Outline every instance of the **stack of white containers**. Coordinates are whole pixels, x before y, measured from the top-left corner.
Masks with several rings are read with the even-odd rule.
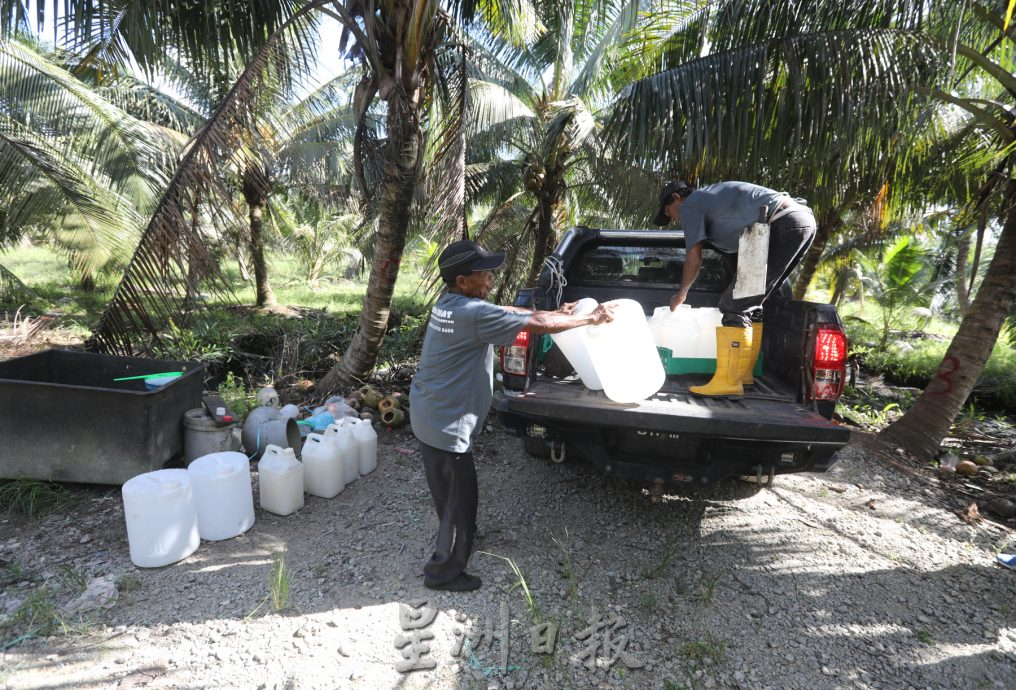
[[[197,550],[201,540],[222,540],[237,536],[250,528],[255,520],[248,457],[239,452],[219,452],[205,455],[195,460],[185,469],[160,470],[136,476],[123,485],[122,492],[131,561],[140,567],[160,567],[182,560]],[[305,505],[304,493],[331,499],[360,476],[373,472],[377,466],[377,435],[369,421],[346,418],[331,425],[324,434],[310,434],[303,448],[301,463],[293,449],[268,444],[258,464],[259,502],[261,509],[283,516],[291,514]]]
[[[688,305],[681,305],[672,311],[669,306],[657,307],[647,322],[656,346],[670,349],[674,358],[701,359],[716,359],[716,328],[720,326],[722,321],[722,313],[716,308],[693,308]]]
[[[373,472],[377,466],[377,435],[369,421],[346,417],[328,426],[324,434],[310,434],[304,444],[302,451],[304,470],[304,490],[309,494],[324,498],[332,498],[342,492],[344,488],[362,476]]]
[[[606,303],[612,310],[614,320],[602,324],[582,327],[551,336],[588,388],[595,390],[602,388],[607,397],[618,403],[635,403],[654,395],[664,384],[666,376],[644,313],[640,304],[634,300],[623,299]],[[576,313],[587,313],[596,307],[595,300],[587,299],[576,304]]]

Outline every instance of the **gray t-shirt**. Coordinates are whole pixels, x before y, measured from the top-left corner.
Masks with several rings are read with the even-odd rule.
[[[760,206],[766,206],[769,211],[767,217],[788,194],[745,182],[727,181],[697,189],[684,199],[679,212],[681,226],[684,230],[686,246],[690,248],[704,239],[719,251],[726,253],[737,253],[740,231],[758,220]]]
[[[529,321],[531,314],[512,312],[478,298],[471,298],[455,293],[446,293],[434,304],[424,341],[420,362],[410,389],[411,425],[415,436],[422,442],[432,447],[456,453],[468,451],[490,408],[493,392],[493,345],[509,345]]]

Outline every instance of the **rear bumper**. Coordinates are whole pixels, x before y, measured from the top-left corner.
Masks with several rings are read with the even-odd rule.
[[[634,481],[671,484],[708,484],[731,476],[762,473],[824,472],[834,464],[834,453],[849,441],[849,430],[831,423],[816,413],[783,400],[707,400],[655,399],[635,405],[617,405],[605,400],[604,395],[583,389],[569,391],[570,399],[562,401],[559,391],[542,391],[538,385],[533,394],[520,396],[498,395],[495,400],[498,419],[509,433],[542,439],[549,446],[585,458],[607,475]]]

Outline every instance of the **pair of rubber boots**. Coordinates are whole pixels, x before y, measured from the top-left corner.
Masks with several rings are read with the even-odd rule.
[[[754,323],[751,328],[744,328],[720,326],[716,328],[717,348],[717,367],[713,378],[703,386],[693,386],[689,389],[691,393],[701,396],[724,397],[743,397],[743,385],[750,385],[754,383],[753,372],[761,348],[763,328],[762,323]]]

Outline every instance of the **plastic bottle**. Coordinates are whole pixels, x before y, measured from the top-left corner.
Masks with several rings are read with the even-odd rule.
[[[551,338],[568,360],[586,387],[592,390],[600,390],[604,387],[589,357],[587,332],[588,326],[582,326],[559,333],[551,334]],[[584,298],[576,303],[573,313],[579,315],[591,312],[598,306],[597,300],[590,298]]]
[[[130,556],[132,562],[139,567],[161,567],[186,558],[198,548],[200,542],[196,501],[188,471],[181,469],[166,469],[145,473],[134,477],[122,485],[122,493]]]
[[[366,475],[374,471],[377,467],[377,435],[370,420],[355,420],[353,426],[353,437],[357,444],[359,460],[359,475]]]
[[[613,308],[613,321],[587,327],[588,353],[607,397],[618,403],[633,403],[643,400],[656,393],[664,384],[666,376],[643,310],[639,303],[629,299],[622,299],[609,303]]]
[[[675,358],[693,358],[698,357],[698,340],[700,336],[700,330],[693,308],[688,305],[680,305],[674,312],[666,306],[656,308],[653,315],[649,320],[649,327],[656,345],[671,350],[671,356]]]
[[[282,448],[276,445],[268,445],[258,465],[259,481],[259,503],[262,509],[280,515],[289,515],[304,506],[303,477],[303,465],[298,461],[292,448]]]
[[[187,471],[190,477],[196,502],[200,538],[211,541],[229,539],[243,533],[254,524],[255,517],[250,477],[249,460],[243,453],[226,451],[208,454],[198,458],[188,466]]]
[[[345,418],[329,426],[323,435],[325,439],[335,445],[345,471],[344,475],[346,487],[359,478],[359,454],[356,440],[353,438],[351,420]]]
[[[332,498],[341,492],[345,486],[345,469],[336,446],[321,435],[316,433],[310,433],[304,443],[301,455],[304,471],[304,489],[306,493],[324,498]]]

